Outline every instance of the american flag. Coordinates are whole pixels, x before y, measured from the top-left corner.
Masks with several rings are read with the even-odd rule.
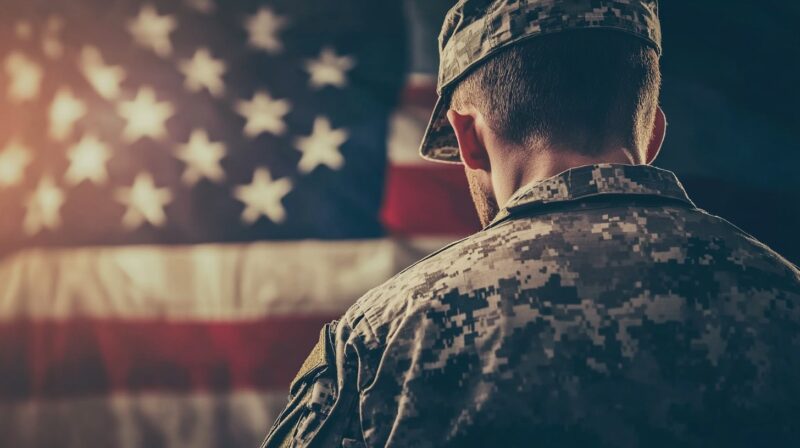
[[[476,220],[465,203],[463,175],[457,168],[424,165],[413,156],[433,98],[431,77],[407,77],[405,9],[401,1],[87,0],[0,0],[0,361],[0,446],[126,447],[255,446],[284,404],[288,383],[315,340],[322,324],[338,316],[360,295],[428,251],[474,228]]]

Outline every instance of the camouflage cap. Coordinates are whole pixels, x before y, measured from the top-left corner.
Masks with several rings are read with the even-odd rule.
[[[447,13],[439,39],[440,62],[437,89],[439,97],[421,144],[420,153],[423,158],[434,161],[461,163],[457,142],[446,116],[451,88],[470,70],[502,49],[532,37],[576,29],[610,29],[627,33],[652,45],[661,53],[661,35],[657,0],[461,0]]]

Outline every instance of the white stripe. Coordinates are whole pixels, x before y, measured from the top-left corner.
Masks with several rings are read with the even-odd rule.
[[[406,84],[410,86],[429,86],[435,88],[437,83],[437,78],[436,74],[425,73],[419,72],[413,72],[408,75],[406,80]]]
[[[31,401],[19,403],[0,403],[0,446],[7,447],[77,448],[96,447],[131,448],[138,447],[154,448],[257,447],[280,411],[286,404],[286,392],[263,393],[246,391],[238,391],[230,394],[215,395],[199,393],[180,395],[156,393],[58,400],[54,401]]]
[[[414,165],[433,165],[434,162],[426,161],[420,157],[418,149],[431,115],[430,109],[412,105],[402,105],[390,116],[388,144],[388,157],[392,164],[397,166]]]
[[[393,165],[413,165],[436,166],[434,162],[426,161],[419,156],[418,150],[433,109],[412,104],[401,104],[391,116],[389,121],[388,152],[388,157]],[[435,77],[420,74],[410,77],[407,81],[407,86],[419,88],[425,86],[435,89],[436,83]]]
[[[318,313],[341,313],[362,294],[431,251],[446,244],[447,240],[437,239],[390,239],[326,242],[322,241],[274,242],[228,245],[223,244],[184,246],[132,246],[93,248],[27,250],[0,261],[0,320],[12,320],[22,318],[47,319],[68,319],[76,317],[109,318],[156,318],[166,320],[248,320],[274,315]]]

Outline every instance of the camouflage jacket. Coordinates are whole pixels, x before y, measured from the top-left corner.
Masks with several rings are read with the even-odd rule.
[[[271,430],[265,446],[374,447],[507,446],[790,446],[800,432],[800,270],[730,223],[695,208],[673,173],[648,166],[597,165],[576,168],[519,190],[489,227],[428,257],[366,294],[337,322],[329,324],[292,385],[289,405]]]

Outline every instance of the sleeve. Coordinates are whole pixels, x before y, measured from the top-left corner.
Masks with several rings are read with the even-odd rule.
[[[347,326],[340,322],[335,321],[322,327],[319,340],[305,361],[291,384],[288,404],[275,422],[261,446],[263,448],[306,447],[364,447],[360,426],[355,366],[347,359],[346,352],[347,339],[349,332]]]

